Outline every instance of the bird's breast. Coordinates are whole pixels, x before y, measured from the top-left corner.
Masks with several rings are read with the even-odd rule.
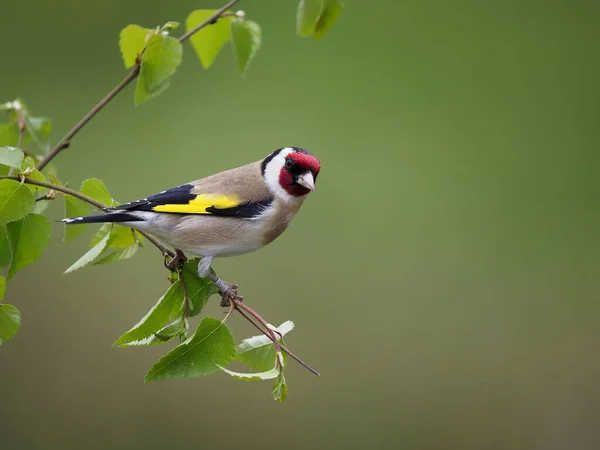
[[[264,216],[259,219],[264,222],[263,228],[262,239],[263,246],[270,243],[283,233],[288,226],[300,207],[301,203],[288,204],[282,201],[276,200],[273,206],[269,211],[265,212]]]

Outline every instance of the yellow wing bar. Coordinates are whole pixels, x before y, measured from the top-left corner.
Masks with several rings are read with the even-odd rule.
[[[200,194],[186,204],[170,204],[158,205],[152,208],[156,212],[178,213],[199,214],[212,214],[206,209],[211,207],[221,209],[232,208],[240,205],[241,201],[237,196],[231,196],[215,194]]]

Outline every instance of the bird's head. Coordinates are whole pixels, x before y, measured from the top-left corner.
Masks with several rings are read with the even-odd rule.
[[[262,173],[270,190],[279,196],[288,199],[302,198],[310,192],[315,190],[315,183],[320,170],[320,162],[314,155],[303,149],[295,147],[287,147],[276,150],[264,159],[261,165]]]

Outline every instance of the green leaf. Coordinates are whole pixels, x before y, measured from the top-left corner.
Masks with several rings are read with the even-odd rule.
[[[169,21],[163,25],[160,29],[160,31],[163,31],[170,32],[176,29],[180,26],[180,23],[175,21]]]
[[[206,26],[191,36],[190,41],[203,67],[207,69],[212,65],[220,51],[231,38],[231,17],[223,17],[218,19],[216,23]],[[186,30],[189,31],[207,20],[214,14],[216,10],[195,10],[186,18]]]
[[[19,169],[22,164],[24,159],[24,155],[21,149],[14,147],[8,146],[6,147],[0,147],[0,164]]]
[[[158,335],[165,335],[164,328],[181,317],[184,311],[184,294],[180,280],[176,280],[146,315],[133,327],[119,338],[113,345],[121,347],[131,346],[154,345],[166,342]],[[210,296],[217,293],[218,289],[209,279],[200,278],[197,273],[198,259],[193,259],[185,263],[182,272],[191,305],[190,317],[199,314]]]
[[[49,136],[52,129],[52,121],[46,117],[31,117],[27,114],[25,114],[25,128],[27,132],[31,137],[43,154],[47,154],[50,149]]]
[[[284,374],[280,373],[277,379],[272,392],[273,397],[276,402],[282,403],[287,397],[289,393],[289,388],[285,380]]]
[[[164,327],[153,335],[150,339],[154,340],[154,339],[166,342],[177,336],[184,338],[182,340],[186,338],[187,329],[185,321],[180,317],[171,323]]]
[[[4,298],[4,297],[6,290],[6,280],[4,277],[0,277],[0,300],[1,302]]]
[[[296,22],[296,26],[297,34],[303,37],[313,36],[316,24],[320,15],[323,4],[323,0],[300,0],[297,11]]]
[[[276,359],[276,353],[274,344],[266,335],[257,335],[243,340],[236,349],[236,355],[235,359],[249,366],[258,371],[266,371],[274,366]],[[286,321],[279,326],[276,330],[283,336],[289,332],[295,327],[292,321]],[[284,365],[287,360],[287,354],[284,357]]]
[[[232,42],[237,63],[240,73],[244,75],[250,63],[261,46],[261,28],[257,23],[243,19],[236,19],[231,21],[231,30]]]
[[[19,128],[16,122],[5,124],[0,124],[0,146],[11,146],[15,147],[18,145],[19,137]]]
[[[107,247],[110,236],[110,233],[108,233],[94,246],[85,254],[65,271],[64,274],[70,273],[83,267],[91,263],[99,257],[105,249]]]
[[[169,87],[171,81],[168,81],[152,92],[147,88],[145,79],[140,76],[137,81],[134,102],[136,106],[146,101],[154,98],[158,96]]]
[[[182,45],[178,40],[170,36],[163,34],[154,34],[149,39],[141,60],[141,69],[136,89],[135,98],[135,103],[139,104],[158,95],[166,89],[171,78],[181,63],[182,55]]]
[[[154,91],[171,78],[181,63],[182,55],[182,46],[177,39],[167,35],[160,34],[154,35],[149,39],[147,47],[142,59],[142,69],[147,88],[151,91]]]
[[[163,379],[185,379],[209,375],[219,370],[219,366],[225,366],[231,362],[235,353],[235,347],[233,337],[227,326],[217,319],[206,317],[200,323],[194,335],[163,356],[151,369],[145,377],[145,382]]]
[[[80,190],[83,194],[92,198],[106,205],[111,206],[112,204],[112,198],[108,190],[102,181],[96,178],[91,178],[85,180],[82,184]]]
[[[51,224],[45,216],[38,214],[30,214],[18,221],[9,223],[6,227],[12,251],[12,259],[8,274],[9,279],[13,276],[20,270],[37,260],[46,248],[50,241],[51,233]]]
[[[33,180],[45,182],[46,180],[45,176],[41,172],[36,169],[28,169],[22,174],[26,177]],[[33,192],[35,193],[47,189],[40,186],[35,185],[31,184],[27,184],[27,187]]]
[[[314,36],[315,40],[319,40],[328,32],[338,19],[342,11],[343,7],[342,2],[338,0],[326,0],[315,26]]]
[[[29,188],[24,184],[13,180],[6,180],[0,180],[0,225],[5,224],[20,219],[26,215],[32,210],[35,203],[35,199],[33,194]]]
[[[103,264],[115,261],[121,260],[128,259],[135,255],[141,247],[141,243],[136,234],[136,239],[134,243],[129,246],[113,252],[99,259],[92,264],[96,265]],[[126,230],[130,232],[129,234],[132,235],[131,230]],[[112,244],[109,244],[109,247],[112,247]]]
[[[89,214],[89,205],[81,200],[69,195],[64,195],[64,199],[65,217],[69,218],[85,216]],[[85,230],[85,225],[82,224],[78,225],[64,225],[64,242],[67,243],[71,241],[79,235]]]
[[[146,44],[146,40],[149,34],[156,31],[133,24],[131,24],[124,28],[120,33],[119,45],[125,67],[129,68],[135,65],[137,57],[143,50]]]
[[[10,265],[12,258],[12,253],[8,236],[6,225],[0,225],[0,268],[6,267],[6,266]]]
[[[12,305],[8,304],[0,304],[0,345],[4,342],[11,338],[15,335],[21,324],[21,317],[20,313],[18,309]]]

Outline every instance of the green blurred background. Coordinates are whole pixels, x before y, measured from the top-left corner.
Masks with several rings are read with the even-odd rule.
[[[62,179],[76,185],[92,175],[106,182],[117,201],[132,200],[169,187],[260,158],[280,146],[297,145],[316,153],[324,166],[316,188],[289,229],[270,246],[253,254],[218,261],[214,266],[223,279],[238,282],[246,301],[276,325],[290,318],[297,326],[287,339],[289,346],[323,373],[318,379],[294,363],[288,369],[290,395],[283,405],[272,403],[270,382],[244,383],[219,374],[203,379],[142,384],[144,373],[169,347],[115,350],[110,344],[144,315],[167,287],[166,272],[156,251],[148,245],[133,260],[61,274],[88,246],[85,236],[65,247],[58,223],[49,252],[10,282],[7,299],[22,309],[23,326],[15,338],[0,348],[0,449],[208,448],[288,449],[597,449],[600,408],[599,312],[600,213],[598,209],[600,116],[600,2],[587,1],[348,0],[339,23],[318,43],[294,35],[296,1],[246,1],[239,6],[263,27],[263,46],[243,79],[238,75],[229,45],[209,71],[204,71],[187,44],[183,64],[165,95],[136,108],[131,87],[106,108],[56,160]],[[54,119],[53,140],[58,139],[125,74],[118,50],[118,32],[129,22],[151,27],[172,19],[182,22],[192,9],[222,6],[219,1],[3,1],[0,10],[2,69],[0,73],[0,101],[22,97],[35,115],[48,115]],[[237,315],[229,322],[238,339],[256,333]],[[216,297],[205,312],[222,317]],[[63,217],[58,203],[49,214],[56,219]]]

